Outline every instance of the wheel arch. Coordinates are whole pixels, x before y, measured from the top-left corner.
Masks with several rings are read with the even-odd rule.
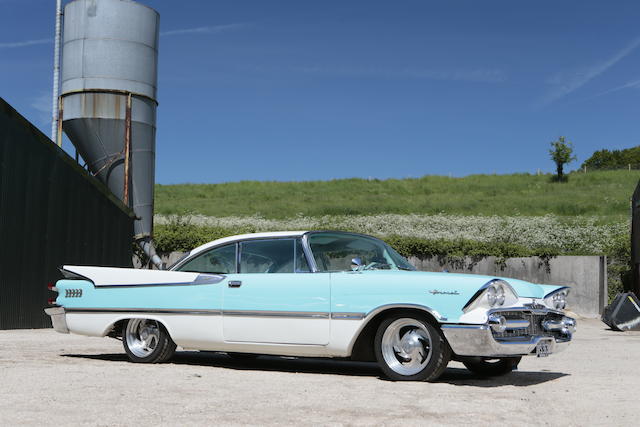
[[[426,306],[414,304],[390,304],[378,307],[365,315],[365,321],[356,333],[348,349],[351,359],[363,361],[375,361],[375,356],[373,352],[373,343],[377,329],[383,320],[392,314],[401,313],[408,313],[420,316],[424,318],[440,331],[440,314],[436,311]]]
[[[173,334],[171,329],[165,319],[159,316],[155,315],[147,314],[142,314],[126,313],[111,322],[111,324],[107,327],[102,335],[112,337],[121,337],[123,328],[128,321],[132,319],[144,319],[155,320],[162,326],[173,340]]]

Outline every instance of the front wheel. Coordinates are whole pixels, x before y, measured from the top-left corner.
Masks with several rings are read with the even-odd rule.
[[[469,357],[462,360],[463,363],[467,369],[476,374],[483,376],[498,376],[507,374],[516,369],[522,357],[513,357],[493,359],[483,359],[479,357]]]
[[[451,357],[451,351],[445,340],[437,329],[420,316],[408,313],[391,315],[383,321],[378,328],[374,341],[374,351],[379,365],[386,376],[392,380],[401,381],[435,381],[442,373],[446,367]]]
[[[173,355],[177,346],[173,341],[164,327],[158,321],[147,319],[131,319],[124,325],[122,335],[124,348],[130,360],[137,363],[160,363],[169,360]]]

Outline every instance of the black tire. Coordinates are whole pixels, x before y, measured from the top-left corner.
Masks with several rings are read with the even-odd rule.
[[[462,359],[462,362],[468,370],[476,374],[487,377],[506,375],[516,369],[521,360],[521,357],[514,357],[494,359],[489,359],[489,360],[478,357],[471,357]]]
[[[144,319],[130,319],[123,324],[122,336],[122,340],[125,351],[130,361],[137,363],[162,363],[168,361],[174,354],[176,349],[176,345],[162,324],[154,320]],[[143,341],[141,330],[146,327],[153,333],[153,339],[151,345],[144,349],[140,348]]]
[[[227,352],[227,355],[231,358],[235,360],[244,361],[252,360],[256,359],[259,355],[258,354],[248,353]]]
[[[451,349],[439,330],[435,327],[424,317],[412,312],[391,314],[380,323],[374,339],[374,352],[377,361],[385,376],[394,381],[435,381],[444,371],[451,357]],[[392,345],[397,340],[397,346]],[[403,348],[396,348],[402,344]],[[407,348],[411,352],[406,352]]]

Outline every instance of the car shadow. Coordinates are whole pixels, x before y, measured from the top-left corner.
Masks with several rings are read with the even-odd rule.
[[[382,374],[376,363],[364,362],[356,362],[344,359],[300,358],[293,357],[261,355],[251,359],[236,359],[229,356],[225,353],[201,351],[178,351],[167,364],[205,366],[247,371],[275,371],[297,373],[327,374],[351,376],[381,376]],[[128,357],[123,353],[115,354],[96,354],[92,355],[78,354],[62,354],[63,357],[79,358],[117,362],[128,362]]]
[[[273,371],[282,372],[374,377],[387,381],[392,381],[383,376],[376,362],[357,362],[344,359],[300,358],[291,357],[262,355],[252,359],[236,359],[229,356],[225,353],[200,351],[178,351],[167,364],[205,366],[246,371]],[[564,373],[544,371],[531,372],[515,371],[507,375],[496,377],[482,377],[463,368],[448,367],[437,382],[461,386],[493,387],[508,386],[531,386],[554,380],[569,375]],[[99,360],[114,362],[127,362],[128,358],[123,352],[112,354],[62,354],[63,357]]]
[[[462,386],[487,387],[513,386],[520,387],[524,387],[536,385],[555,380],[570,375],[565,373],[546,371],[525,371],[517,370],[505,375],[493,377],[486,377],[475,374],[464,368],[448,367],[439,379],[438,382],[448,383],[453,385]]]

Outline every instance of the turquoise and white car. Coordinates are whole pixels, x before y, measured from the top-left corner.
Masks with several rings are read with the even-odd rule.
[[[451,360],[460,360],[471,370],[482,375],[497,375],[511,372],[525,355],[545,356],[563,350],[571,340],[577,322],[563,313],[569,288],[487,276],[420,272],[383,241],[366,235],[328,231],[300,231],[247,234],[219,239],[194,249],[167,271],[78,266],[63,266],[64,279],[59,280],[53,289],[58,295],[53,306],[45,310],[58,332],[97,336],[121,337],[130,361],[151,363],[169,361],[176,348],[226,352],[233,357],[253,357],[260,354],[312,357],[350,358],[354,360],[377,361],[385,375],[394,380],[436,380]]]

